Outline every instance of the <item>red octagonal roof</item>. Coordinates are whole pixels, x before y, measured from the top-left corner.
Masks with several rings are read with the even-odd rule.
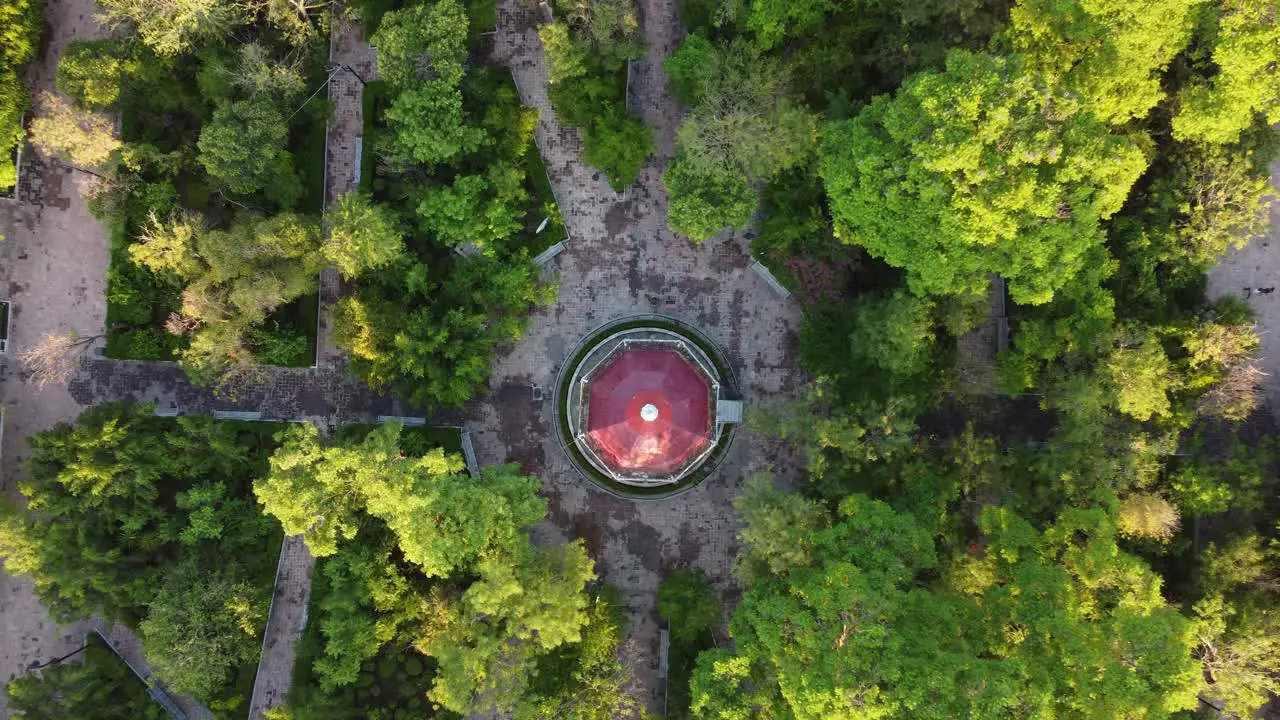
[[[710,383],[706,376],[675,350],[644,348],[623,351],[589,380],[587,435],[607,463],[623,472],[668,473],[678,470],[710,442]]]

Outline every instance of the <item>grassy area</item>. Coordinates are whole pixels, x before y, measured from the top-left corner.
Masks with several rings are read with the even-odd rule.
[[[567,238],[567,231],[550,182],[549,176],[540,152],[536,145],[532,145],[525,154],[526,188],[530,196],[529,207],[525,222],[526,230],[530,237],[529,252],[534,256]],[[544,220],[548,222],[541,232],[536,231]]]
[[[729,449],[737,429],[736,425],[726,426],[719,442],[703,463],[694,471],[674,485],[655,487],[637,487],[621,484],[595,469],[577,447],[569,429],[566,398],[575,369],[600,341],[616,333],[632,329],[651,327],[669,330],[677,333],[703,351],[721,377],[722,391],[735,392],[733,375],[727,361],[716,346],[674,321],[650,318],[617,323],[595,333],[581,343],[574,354],[563,367],[555,396],[556,411],[561,444],[580,471],[596,483],[621,496],[640,498],[658,498],[677,494],[699,484],[713,473]]]

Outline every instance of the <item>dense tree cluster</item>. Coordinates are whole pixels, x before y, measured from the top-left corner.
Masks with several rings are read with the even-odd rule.
[[[281,430],[245,423],[155,417],[147,406],[103,405],[85,411],[74,425],[61,425],[32,438],[31,479],[21,487],[30,507],[5,507],[0,515],[0,551],[8,571],[30,575],[55,618],[68,621],[94,615],[135,626],[143,641],[150,666],[170,690],[196,696],[220,718],[241,714],[253,685],[281,533],[300,534],[320,562],[312,604],[313,618],[299,658],[299,677],[287,711],[301,718],[362,718],[388,713],[430,718],[435,711],[461,714],[487,707],[528,719],[638,717],[642,709],[624,659],[618,606],[607,589],[594,585],[594,567],[581,542],[534,546],[528,532],[547,513],[535,479],[518,475],[514,466],[486,467],[478,478],[467,475],[462,462],[422,437],[403,437],[399,423],[341,433],[346,438],[324,443],[311,424]],[[89,665],[81,671],[54,669],[10,686],[19,708],[59,695],[56,707],[77,708],[126,688],[107,688],[99,676],[116,670]]]
[[[0,551],[9,572],[30,575],[44,603],[59,621],[75,621],[91,615],[138,625],[153,669],[173,690],[193,695],[228,713],[247,702],[258,657],[280,534],[274,523],[259,512],[252,496],[252,480],[264,471],[272,442],[263,429],[201,418],[157,418],[148,406],[109,404],[87,409],[74,424],[62,424],[31,438],[30,478],[19,487],[30,503],[25,510],[7,505],[0,514]]]
[[[486,468],[480,477],[466,476],[459,458],[436,449],[421,456],[406,456],[401,449],[399,425],[389,424],[371,431],[360,441],[323,446],[310,426],[290,430],[255,489],[267,512],[280,519],[287,532],[302,532],[311,551],[323,559],[317,636],[312,638],[311,686],[292,703],[301,717],[343,717],[343,693],[361,686],[365,665],[404,651],[432,668],[426,677],[411,680],[435,705],[459,714],[485,709],[531,718],[574,717],[621,717],[633,710],[626,673],[617,661],[618,624],[607,600],[593,599],[583,590],[595,577],[592,564],[580,542],[559,546],[531,546],[527,531],[545,515],[547,503],[536,495],[536,480],[516,474],[513,466]],[[574,715],[560,713],[571,704]]]
[[[310,365],[313,355],[316,278],[325,258],[310,247],[301,255],[296,241],[302,228],[318,237],[327,104],[307,97],[325,77],[326,5],[270,0],[260,2],[120,0],[103,4],[107,20],[133,31],[118,38],[68,43],[55,73],[59,95],[41,100],[47,110],[31,124],[33,142],[45,152],[101,175],[89,206],[111,229],[112,263],[108,279],[108,356],[144,359],[178,359],[201,383],[215,380],[229,370],[256,364]],[[257,298],[235,297],[233,277],[247,290],[270,269],[292,276],[259,288]],[[243,258],[224,254],[213,260],[205,253],[221,240],[232,239],[246,250]],[[107,116],[120,116],[119,138]],[[172,255],[157,259],[156,249]],[[300,232],[281,232],[292,225]]]
[[[555,286],[543,284],[531,257],[563,236],[563,229],[532,138],[537,113],[522,106],[508,73],[495,68],[464,67],[472,41],[472,18],[456,0],[440,0],[386,12],[372,40],[379,49],[380,81],[365,91],[379,101],[366,107],[375,164],[366,183],[370,193],[345,198],[329,213],[330,244],[325,253],[348,276],[363,269],[352,295],[340,301],[335,318],[335,340],[352,355],[354,371],[376,388],[391,388],[416,404],[436,407],[462,404],[486,384],[493,349],[521,337],[531,309],[554,298]]]
[[[792,287],[805,309],[799,355],[816,380],[800,400],[759,409],[750,422],[806,451],[807,475],[795,493],[778,493],[766,477],[751,482],[736,503],[743,520],[737,579],[747,590],[728,627],[733,649],[704,651],[691,680],[689,709],[695,717],[1185,717],[1208,702],[1244,716],[1271,698],[1280,662],[1274,635],[1274,573],[1280,536],[1275,445],[1258,407],[1258,334],[1246,303],[1205,297],[1204,273],[1218,257],[1266,228],[1269,162],[1277,155],[1275,3],[1083,2],[950,3],[689,2],[680,8],[691,35],[665,62],[671,90],[690,110],[677,134],[678,156],[667,171],[671,228],[697,241],[757,219],[753,251]],[[708,132],[708,118],[732,118],[732,106],[704,95],[736,53],[751,73],[780,77],[778,91],[751,101],[751,124],[819,110],[827,119],[804,147],[780,124],[766,135],[797,151],[791,163],[756,150],[733,177],[693,171],[701,151],[724,163],[741,147]],[[1007,281],[1012,335],[992,379],[962,375],[953,347],[987,316],[992,275]],[[960,392],[974,385],[1010,395],[980,398]]]

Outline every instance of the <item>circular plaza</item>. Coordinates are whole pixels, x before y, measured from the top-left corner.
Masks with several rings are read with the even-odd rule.
[[[726,446],[735,424],[741,421],[741,403],[734,399],[726,362],[706,339],[669,320],[654,318],[611,323],[584,340],[563,370],[558,389],[562,438],[566,451],[583,474],[624,495],[638,489],[644,495],[668,494],[702,479]]]

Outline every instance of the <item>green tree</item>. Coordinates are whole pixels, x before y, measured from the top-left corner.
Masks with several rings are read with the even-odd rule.
[[[587,75],[587,62],[588,48],[572,39],[568,25],[562,22],[552,22],[539,27],[538,32],[548,64],[548,79],[552,85]]]
[[[455,247],[471,243],[481,248],[492,248],[521,229],[527,196],[523,186],[524,172],[519,168],[499,160],[491,165],[485,175],[457,175],[451,185],[429,188],[422,192],[415,209],[421,227],[444,244]]]
[[[230,34],[234,29],[251,21],[252,15],[247,5],[226,0],[104,0],[102,4],[107,22],[114,27],[130,25],[135,26],[138,37],[159,55],[172,57],[181,54],[197,43],[220,40]]]
[[[756,193],[743,175],[723,170],[707,172],[682,157],[677,157],[669,166],[663,177],[664,184],[670,196],[668,222],[672,230],[698,243],[709,239],[727,227],[736,230],[745,228],[750,222],[756,206]]]
[[[933,304],[899,289],[891,294],[863,301],[856,309],[849,339],[852,356],[893,376],[902,377],[916,376],[928,369],[931,362],[935,340],[932,314]]]
[[[59,92],[69,97],[76,106],[87,109],[112,109],[120,102],[126,79],[138,71],[139,60],[126,43],[118,40],[73,40],[67,44],[59,60],[56,76],[56,84]]]
[[[678,49],[664,60],[663,67],[674,94],[680,102],[686,106],[695,106],[702,100],[715,72],[716,48],[709,40],[696,32],[688,36]]]
[[[46,92],[40,98],[41,113],[30,122],[32,144],[46,154],[81,166],[92,167],[104,164],[121,146],[108,119],[92,112],[74,108],[59,96]]]
[[[1232,143],[1260,117],[1265,117],[1268,124],[1280,123],[1280,74],[1274,70],[1280,59],[1280,13],[1276,12],[1273,0],[1225,0],[1215,6],[1219,9],[1214,18],[1212,59],[1218,73],[1210,79],[1190,82],[1180,93],[1173,121],[1173,134],[1176,139],[1227,144]]]
[[[515,474],[510,467],[487,468],[483,479],[473,479],[461,474],[463,467],[458,456],[446,456],[438,449],[419,458],[401,457],[398,425],[388,424],[373,431],[360,445],[321,447],[314,426],[291,427],[281,448],[271,458],[271,472],[255,485],[255,492],[268,513],[278,518],[288,534],[303,534],[312,553],[322,557],[336,553],[340,540],[355,537],[360,511],[383,520],[395,536],[406,559],[418,565],[427,576],[446,577],[459,570],[473,567],[484,558],[509,554],[524,541],[522,532],[545,515],[546,505],[536,495],[536,481]]]
[[[1199,644],[1197,653],[1209,682],[1204,694],[1225,703],[1225,711],[1244,716],[1255,713],[1280,691],[1275,669],[1280,666],[1280,613],[1277,609],[1277,575],[1274,569],[1276,551],[1268,549],[1257,534],[1250,533],[1232,539],[1221,548],[1211,542],[1201,557],[1200,580],[1201,599],[1194,604]]]
[[[281,173],[281,160],[289,157],[285,148],[289,129],[276,103],[264,97],[220,105],[214,112],[212,119],[202,128],[198,142],[199,160],[211,177],[221,181],[232,193],[247,194],[263,189]]]
[[[809,160],[815,149],[817,126],[814,116],[789,98],[788,78],[781,64],[773,58],[759,55],[755,49],[742,42],[718,49],[707,76],[701,85],[701,97],[677,131],[677,146],[680,153],[696,167],[706,172],[719,171],[743,174],[749,182],[766,181]]]
[[[438,633],[423,646],[440,664],[430,698],[445,708],[460,713],[481,710],[511,712],[527,690],[529,669],[536,656],[581,639],[581,630],[587,619],[584,586],[595,577],[592,563],[580,541],[569,545],[552,548],[529,548],[507,556],[497,555],[480,562],[480,579],[464,593],[463,600],[446,631]]]
[[[182,313],[169,324],[175,333],[192,332],[191,345],[181,354],[184,367],[194,380],[207,383],[230,368],[252,364],[256,361],[246,344],[249,331],[261,326],[275,309],[315,289],[318,274],[325,262],[320,224],[314,219],[287,212],[268,217],[252,214],[237,215],[226,230],[204,229],[194,215],[180,214],[166,220],[151,217],[150,226],[140,242],[129,247],[130,257],[155,272],[167,274],[187,286],[182,296]]]
[[[1044,304],[1085,268],[1092,252],[1104,243],[1100,222],[1117,212],[1134,182],[1147,165],[1142,149],[1134,140],[1114,134],[1090,114],[1075,111],[1072,99],[1043,91],[1016,60],[956,51],[948,56],[945,72],[921,72],[906,83],[893,98],[879,97],[854,120],[828,125],[822,136],[822,171],[839,237],[906,271],[912,289],[921,294],[968,295],[984,292],[989,272],[1004,276],[1016,303]]]
[[[148,615],[138,627],[147,649],[147,659],[157,674],[172,690],[208,701],[230,682],[243,665],[256,663],[261,645],[259,634],[266,619],[266,599],[249,584],[225,574],[210,574],[194,564],[184,564],[170,572],[149,607]]]
[[[370,42],[378,49],[378,66],[380,77],[398,89],[407,90],[424,80],[435,79],[454,86],[463,78],[467,50],[468,16],[462,5],[454,0],[435,0],[431,2],[419,4],[386,13]]]
[[[26,137],[23,118],[29,106],[29,98],[20,72],[22,67],[34,57],[42,28],[41,3],[36,0],[3,0],[0,4],[0,156],[0,190],[7,190],[16,184],[16,165],[10,161],[10,155]]]
[[[812,563],[791,568],[786,578],[764,578],[749,588],[730,625],[737,652],[715,651],[700,661],[692,681],[694,712],[705,718],[751,717],[750,707],[765,716],[951,718],[1090,713],[1111,718],[1135,713],[1157,716],[1196,707],[1200,673],[1190,654],[1194,638],[1190,623],[1161,599],[1159,579],[1136,558],[1119,551],[1105,511],[1068,509],[1043,535],[1006,509],[987,508],[979,526],[988,545],[975,562],[985,567],[961,587],[930,587],[920,581],[921,573],[937,565],[930,533],[882,503],[855,494],[841,502],[837,520],[815,535]]]
[[[820,504],[792,493],[780,492],[774,488],[773,477],[765,472],[749,478],[743,493],[734,499],[734,507],[743,521],[743,527],[738,533],[741,549],[738,556],[738,576],[748,586],[756,577],[785,576],[790,568],[806,567],[812,563],[814,554],[814,536],[828,525],[827,512]]]
[[[340,197],[337,203],[324,214],[329,231],[322,248],[325,259],[336,266],[346,278],[351,279],[365,271],[382,268],[398,260],[404,254],[404,236],[396,214],[388,207],[375,203],[369,195],[359,192],[349,192]]]
[[[156,418],[149,407],[106,403],[84,411],[74,424],[61,424],[31,437],[30,478],[19,486],[29,501],[29,516],[9,507],[0,526],[0,551],[10,572],[30,575],[41,598],[55,618],[69,621],[96,614],[130,623],[141,617],[168,573],[186,552],[203,554],[214,546],[210,567],[233,560],[249,563],[272,529],[247,498],[247,478],[259,470],[252,449],[256,443],[231,426],[203,418]],[[211,539],[184,549],[183,535]],[[189,501],[178,501],[184,492]]]
[[[461,405],[486,384],[493,349],[518,339],[523,333],[531,308],[554,299],[555,287],[539,284],[540,269],[527,259],[513,258],[502,260],[487,254],[458,260],[442,282],[434,282],[429,268],[417,262],[392,267],[375,279],[363,282],[354,296],[341,301],[335,320],[335,340],[352,354],[354,372],[377,388],[391,387],[410,401],[435,407]]]
[[[1167,415],[1172,407],[1167,393],[1176,387],[1169,361],[1157,337],[1148,333],[1122,337],[1107,359],[1105,368],[1118,410],[1140,421],[1145,421],[1155,417]]]
[[[721,621],[721,605],[714,588],[701,572],[687,570],[676,570],[665,575],[658,589],[657,608],[659,615],[667,622],[673,641],[687,643],[694,642]]]
[[[454,161],[464,154],[476,151],[486,138],[484,129],[467,124],[463,109],[462,96],[455,84],[439,79],[422,82],[400,92],[384,112],[384,118],[394,133],[394,145],[398,151],[414,161],[430,165]]]
[[[1108,123],[1122,124],[1134,118],[1142,118],[1164,98],[1160,75],[1191,40],[1197,0],[1166,0],[1140,8],[1117,0],[1075,0],[1061,4],[1044,0],[1029,0],[1015,4],[1011,12],[1010,45],[1026,60],[1028,69],[1042,74],[1046,83],[1061,84],[1079,94],[1092,114]]]
[[[584,158],[588,163],[605,171],[614,190],[620,192],[635,181],[646,158],[653,151],[654,143],[652,130],[640,120],[618,108],[613,108],[596,117],[586,132]]]
[[[596,591],[586,607],[586,622],[582,629],[582,639],[577,643],[564,646],[538,660],[527,692],[515,709],[516,717],[525,720],[632,720],[645,717],[645,708],[628,666],[620,657],[623,644],[620,607],[607,589],[603,592]]]

